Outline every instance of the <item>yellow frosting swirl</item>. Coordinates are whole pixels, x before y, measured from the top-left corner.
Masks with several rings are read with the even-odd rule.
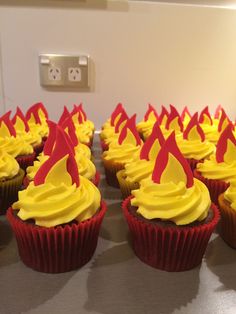
[[[22,138],[18,136],[16,137],[5,137],[4,139],[0,139],[0,148],[12,156],[15,157],[23,155],[28,155],[33,153],[33,147],[29,144]]]
[[[140,189],[131,191],[134,197],[131,201],[131,205],[138,207],[137,212],[145,218],[148,219],[158,219],[171,221],[178,225],[187,225],[196,221],[202,221],[207,217],[211,202],[209,192],[205,185],[200,181],[194,178],[194,184],[191,188],[187,188],[184,182],[180,181],[177,183],[172,182],[159,184],[155,184],[149,177],[141,182]]]
[[[147,178],[147,177],[151,176],[152,173],[154,168],[155,162],[154,160],[150,161],[144,160],[139,160],[141,159],[137,160],[134,160],[129,163],[125,165],[125,170],[126,180],[129,182],[133,183],[137,182],[138,183],[142,180]]]
[[[232,210],[233,208],[236,212],[236,181],[232,181],[234,182],[231,182],[229,187],[228,188],[225,192],[224,194],[224,198],[230,203]]]
[[[152,132],[153,127],[155,123],[157,120],[157,119],[153,112],[151,113],[150,113],[148,118],[145,122],[144,120],[140,122],[136,125],[136,127],[139,133],[147,133],[145,134]]]
[[[1,149],[0,150],[0,179],[8,179],[12,178],[18,174],[19,170],[19,165],[15,158],[10,155]]]
[[[75,151],[84,155],[86,158],[91,159],[91,152],[90,148],[86,145],[82,143],[80,143],[75,147]]]
[[[22,137],[26,142],[27,143],[33,146],[38,145],[42,142],[41,136],[39,134],[30,132],[31,131],[27,132],[25,130],[25,125],[23,121],[18,116],[14,125],[16,132],[17,136]]]
[[[200,124],[200,125],[203,130],[205,135],[205,139],[209,141],[214,144],[216,144],[220,136],[220,133],[218,132],[218,128],[216,124],[211,125],[207,124]]]
[[[35,219],[35,224],[44,227],[52,227],[70,222],[75,219],[80,222],[90,218],[96,213],[100,206],[101,198],[100,192],[91,181],[81,176],[80,179],[80,184],[77,188],[76,184],[72,184],[71,178],[67,171],[67,155],[54,165],[47,175],[44,183],[36,186],[32,181],[25,190],[19,192],[19,200],[12,205],[13,209],[19,210],[18,215],[22,220]]]
[[[96,169],[95,165],[91,162],[91,160],[85,157],[81,151],[76,151],[75,156],[76,161],[78,166],[79,174],[84,177],[85,177],[90,180],[91,180],[95,177]],[[34,160],[33,166],[29,166],[26,170],[28,179],[31,181],[33,180],[37,172],[43,163],[47,160],[48,160],[49,156],[42,154],[40,154],[35,161]]]
[[[131,162],[136,155],[140,152],[141,145],[135,146],[130,143],[124,143],[121,145],[118,144],[118,142],[114,142],[110,144],[109,149],[108,151],[104,151],[103,155],[104,159],[108,160],[112,160],[119,163],[125,164]]]
[[[216,155],[211,155],[209,159],[204,161],[203,163],[198,163],[197,166],[197,170],[201,173],[203,177],[210,179],[215,179],[222,180],[226,182],[230,182],[234,179],[236,179],[236,160],[231,163],[221,162],[222,163],[217,163],[215,156]]]
[[[193,158],[197,160],[200,160],[208,157],[213,153],[215,152],[215,145],[207,141],[193,140],[193,141],[177,138],[177,144],[184,157],[189,159]]]

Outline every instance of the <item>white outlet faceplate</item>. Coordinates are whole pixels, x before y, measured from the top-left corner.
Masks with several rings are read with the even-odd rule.
[[[55,86],[62,87],[74,87],[83,89],[89,87],[89,55],[70,55],[48,54],[40,54],[39,57],[40,81],[41,85],[47,87]]]

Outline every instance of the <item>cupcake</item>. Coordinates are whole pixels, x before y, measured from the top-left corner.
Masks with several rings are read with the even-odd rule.
[[[19,165],[15,159],[10,155],[0,148],[0,214],[4,214],[8,208],[17,198],[17,194],[21,187],[24,175],[24,170],[20,169]]]
[[[119,187],[119,183],[115,174],[120,170],[124,169],[125,165],[130,162],[134,159],[136,154],[139,154],[141,147],[142,143],[140,137],[138,133],[135,125],[135,121],[136,115],[133,115],[126,123],[121,132],[119,136],[118,140],[111,143],[108,150],[103,152],[102,159],[105,171],[106,180],[108,184],[114,187]]]
[[[158,116],[156,111],[152,105],[150,104],[149,103],[147,112],[145,114],[143,121],[139,122],[136,127],[137,127],[137,129],[141,138],[144,140],[144,138],[143,134],[146,133],[151,133],[154,125],[157,120],[158,120]]]
[[[216,153],[210,156],[210,158],[202,163],[198,163],[194,172],[194,176],[204,182],[208,188],[211,196],[212,201],[216,204],[218,204],[218,196],[226,190],[232,180],[235,180],[236,176],[236,140],[232,132],[232,126],[228,125],[221,135],[217,144],[216,149]]]
[[[230,185],[225,192],[220,195],[218,201],[221,214],[220,234],[224,241],[231,247],[235,249],[236,249],[236,181],[232,181]]]
[[[181,152],[188,162],[193,172],[198,162],[203,162],[204,160],[209,158],[211,154],[215,153],[215,148],[214,144],[210,143],[209,141],[205,140],[205,135],[203,131],[198,122],[198,113],[195,113],[189,122],[189,123],[183,133],[183,138],[178,137],[177,142],[179,148]]]
[[[161,146],[164,144],[165,140],[159,126],[159,124],[157,120],[153,127],[152,133],[151,134],[143,145],[140,151],[140,154],[137,154],[137,157],[133,159],[130,163],[126,164],[124,169],[117,172],[117,177],[120,187],[123,198],[128,197],[131,193],[131,191],[140,187],[140,182],[144,179],[150,177],[153,171],[155,163],[156,158]]]
[[[200,264],[207,246],[210,237],[219,219],[219,213],[217,208],[211,201],[207,187],[200,181],[194,178],[190,166],[182,155],[177,146],[175,140],[173,132],[162,147],[157,157],[152,177],[140,182],[140,189],[132,190],[132,196],[127,198],[123,204],[123,211],[129,227],[132,238],[132,243],[135,254],[145,263],[155,268],[170,271],[183,271],[191,269]]]
[[[32,146],[24,140],[21,136],[17,136],[16,133],[15,129],[10,119],[10,113],[12,112],[8,112],[0,118],[0,147],[1,149],[9,154],[16,159],[22,169],[24,170],[30,165],[32,165],[35,157],[35,153]]]
[[[51,156],[39,169],[34,179],[25,190],[19,192],[19,196],[18,201],[13,204],[12,208],[8,209],[7,216],[17,240],[19,254],[21,259],[26,266],[38,271],[52,273],[59,273],[68,271],[79,268],[90,260],[96,248],[100,226],[106,210],[106,206],[101,200],[100,192],[93,184],[92,182],[78,175],[78,168],[71,148],[68,144],[65,133],[58,127],[55,147]]]
[[[16,131],[16,135],[23,138],[26,142],[32,146],[36,155],[37,155],[42,152],[44,143],[42,140],[41,136],[39,134],[30,132],[29,126],[26,119],[23,114],[19,107],[18,106],[16,112],[12,120],[12,122]]]
[[[44,105],[41,103],[36,103],[29,108],[26,113],[26,119],[28,123],[30,130],[33,134],[40,135],[44,142],[47,138],[49,130],[47,123],[48,118],[48,114],[46,109]]]

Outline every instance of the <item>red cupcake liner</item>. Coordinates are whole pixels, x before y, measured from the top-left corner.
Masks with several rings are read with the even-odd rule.
[[[16,159],[21,169],[26,170],[26,169],[28,166],[32,166],[35,158],[36,156],[35,152],[32,153],[32,154],[21,156],[17,156]]]
[[[17,200],[18,196],[18,192],[21,188],[22,184],[22,182],[25,172],[21,169],[20,168],[19,172],[14,178],[3,181],[0,182],[0,214],[5,214],[7,209]]]
[[[77,224],[73,223],[69,225],[46,228],[37,226],[23,221],[13,213],[13,209],[9,208],[7,212],[7,217],[10,223],[16,238],[19,254],[22,261],[25,265],[37,271],[48,273],[60,273],[69,271],[80,268],[92,258],[96,248],[101,224],[107,209],[106,205],[102,200],[100,211],[91,218],[83,222]]]
[[[208,179],[202,176],[201,173],[196,170],[194,170],[194,177],[198,179],[204,183],[207,187],[209,191],[212,202],[218,206],[219,205],[218,200],[219,195],[226,191],[230,184],[224,181],[220,180],[212,179]]]
[[[186,158],[186,159],[190,166],[192,171],[194,171],[196,169],[196,165],[199,163],[202,163],[204,160],[203,159],[199,160],[197,160],[193,158]]]
[[[224,199],[224,194],[219,195],[219,207],[221,215],[220,235],[227,244],[231,247],[235,249],[236,249],[236,212],[235,210],[231,208],[230,204]]]
[[[172,272],[176,272],[188,270],[198,266],[201,262],[211,235],[219,220],[220,216],[217,207],[212,203],[211,207],[214,215],[211,221],[205,224],[195,226],[187,227],[164,227],[157,224],[153,224],[139,219],[130,213],[129,208],[132,196],[130,196],[122,204],[124,214],[128,224],[131,233],[133,249],[138,258],[145,263],[155,268]]]
[[[109,145],[103,140],[100,140],[100,142],[101,148],[103,152],[108,150],[109,149]]]
[[[36,155],[35,157],[37,157],[43,150],[44,146],[44,142],[43,140],[40,144],[36,145],[32,148],[34,148],[34,151]]]

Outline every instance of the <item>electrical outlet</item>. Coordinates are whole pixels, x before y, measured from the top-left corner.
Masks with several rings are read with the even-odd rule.
[[[69,69],[68,67],[68,80],[70,81],[77,82],[81,81],[81,69],[77,67],[73,68],[74,67],[70,67]]]
[[[49,87],[63,87],[83,89],[89,89],[89,76],[90,64],[88,55],[70,55],[48,54],[40,54],[39,57],[39,63],[40,83],[42,86]]]
[[[60,81],[61,79],[61,69],[58,67],[49,67],[48,70],[48,79],[52,81]]]

